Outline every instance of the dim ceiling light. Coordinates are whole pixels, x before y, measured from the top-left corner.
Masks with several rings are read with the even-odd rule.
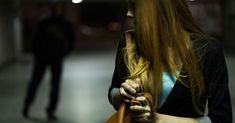
[[[77,4],[82,2],[84,0],[72,0],[72,2]]]

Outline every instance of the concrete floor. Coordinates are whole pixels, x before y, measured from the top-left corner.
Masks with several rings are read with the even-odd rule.
[[[65,61],[63,78],[61,96],[59,107],[57,114],[59,120],[55,123],[104,123],[106,119],[111,115],[114,110],[108,101],[107,96],[108,88],[110,84],[114,66],[115,55],[114,52],[107,53],[85,54],[74,54],[68,57]],[[32,116],[32,120],[26,120],[22,118],[21,113],[21,108],[24,96],[27,83],[30,77],[32,61],[30,57],[19,61],[7,66],[2,67],[0,70],[0,123],[52,123],[46,120],[45,109],[47,102],[49,87],[48,88],[50,76],[48,71],[44,77],[43,82],[38,91],[36,100],[34,104],[31,109],[30,115]],[[226,60],[227,60],[230,77],[230,88],[233,107],[233,110],[235,110],[235,82],[235,56],[227,56]]]
[[[114,110],[108,101],[107,96],[108,88],[110,84],[111,79],[114,67],[115,54],[111,53],[106,53],[104,54],[95,54],[73,55],[67,58],[64,65],[64,72],[62,86],[61,97],[59,107],[57,114],[59,121],[55,123],[103,123],[106,119]],[[27,59],[20,62],[17,62],[9,66],[5,67],[0,70],[0,123],[50,123],[46,120],[45,111],[45,107],[47,106],[49,87],[50,74],[48,71],[44,77],[43,82],[39,89],[37,94],[37,98],[34,104],[31,109],[30,115],[34,118],[31,120],[26,120],[21,117],[21,108],[23,101],[24,96],[27,83],[30,77],[31,69],[32,64],[30,59]]]

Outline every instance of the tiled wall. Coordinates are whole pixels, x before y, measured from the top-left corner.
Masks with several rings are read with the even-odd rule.
[[[14,58],[14,38],[13,21],[13,14],[11,4],[5,3],[0,3],[0,66],[4,63]]]

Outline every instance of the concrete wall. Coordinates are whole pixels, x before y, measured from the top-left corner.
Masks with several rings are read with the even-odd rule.
[[[14,30],[13,19],[14,21],[13,9],[12,4],[8,3],[1,3],[0,1],[0,66],[4,63],[9,61],[13,59],[15,56],[15,49],[14,34]]]

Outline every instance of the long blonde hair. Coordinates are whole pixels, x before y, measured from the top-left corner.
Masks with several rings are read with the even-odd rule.
[[[134,14],[135,18],[135,38],[132,38],[133,42],[129,46],[124,49],[125,55],[125,62],[130,73],[129,78],[133,79],[140,78],[144,91],[151,93],[155,101],[155,107],[159,106],[159,102],[163,84],[162,75],[163,71],[167,71],[170,75],[177,76],[180,81],[185,87],[190,88],[192,96],[192,100],[195,111],[201,114],[202,112],[200,109],[202,96],[204,93],[204,83],[202,73],[200,68],[198,64],[198,60],[192,47],[192,41],[191,36],[196,37],[199,39],[207,39],[208,37],[198,26],[194,20],[191,14],[187,4],[186,0],[136,0],[132,1],[135,8]],[[176,73],[182,69],[178,66],[178,62],[183,64],[183,68],[187,73],[187,78],[189,79],[189,83],[180,80],[181,76]],[[137,49],[139,51],[138,55],[139,59],[135,58],[136,53]]]

